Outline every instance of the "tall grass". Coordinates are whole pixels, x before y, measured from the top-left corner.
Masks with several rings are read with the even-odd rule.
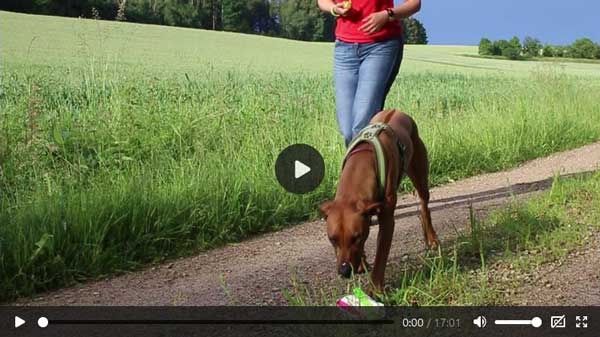
[[[6,300],[90,278],[97,277],[242,238],[316,216],[316,204],[333,195],[344,148],[335,123],[332,78],[328,75],[284,73],[256,74],[239,70],[223,71],[211,70],[165,75],[92,66],[77,70],[64,66],[16,67],[4,71],[0,99],[0,299]],[[547,71],[525,79],[424,73],[400,76],[386,104],[409,112],[416,120],[430,152],[432,182],[437,184],[483,172],[511,167],[524,160],[585,144],[600,138],[600,92],[597,84]],[[311,144],[321,151],[327,164],[325,181],[315,192],[302,196],[287,194],[276,182],[273,163],[280,150],[296,141]]]

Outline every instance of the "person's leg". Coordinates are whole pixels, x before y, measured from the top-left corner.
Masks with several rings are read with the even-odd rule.
[[[403,38],[401,38],[401,42],[396,60],[392,72],[389,77],[386,86],[381,106],[378,110],[380,111],[384,109],[387,96],[399,72],[400,67],[403,59],[404,43]]]
[[[354,117],[352,109],[357,88],[360,63],[357,53],[357,45],[343,42],[338,40],[335,44],[334,71],[334,75],[336,98],[336,112],[338,124],[346,145],[348,146],[353,137],[352,128]]]
[[[358,83],[352,109],[352,113],[354,117],[352,128],[352,136],[356,135],[363,128],[368,124],[370,120],[381,108],[388,82],[394,70],[401,45],[401,40],[396,39],[360,46],[364,47],[359,54],[362,58],[362,62],[359,69],[358,76]]]

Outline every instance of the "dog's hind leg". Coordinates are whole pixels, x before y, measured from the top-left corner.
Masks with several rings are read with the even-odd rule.
[[[430,197],[428,180],[429,166],[426,148],[421,139],[416,134],[413,138],[413,154],[407,170],[407,175],[411,180],[417,192],[420,199],[420,218],[422,225],[425,241],[427,245],[430,249],[435,249],[439,244],[437,235],[432,225],[429,207],[429,201]]]

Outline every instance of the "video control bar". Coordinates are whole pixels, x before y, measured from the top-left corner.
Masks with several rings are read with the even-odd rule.
[[[423,308],[405,307],[349,308],[327,307],[97,307],[0,307],[0,336],[59,336],[63,337],[78,336],[289,336],[440,336],[525,336],[565,336],[598,337],[598,320],[600,316],[600,307],[431,307]]]

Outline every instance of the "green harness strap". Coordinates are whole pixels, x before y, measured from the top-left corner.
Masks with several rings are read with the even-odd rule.
[[[344,166],[348,156],[360,143],[365,142],[371,143],[376,153],[377,170],[377,174],[379,187],[380,197],[383,200],[385,196],[386,176],[386,166],[385,153],[378,137],[380,133],[387,129],[391,134],[395,136],[395,133],[391,127],[384,123],[377,123],[371,124],[361,130],[357,136],[353,139],[349,145],[344,158]],[[405,167],[404,152],[405,150],[404,145],[399,143],[396,136],[395,138],[398,146],[400,157],[403,163]]]

